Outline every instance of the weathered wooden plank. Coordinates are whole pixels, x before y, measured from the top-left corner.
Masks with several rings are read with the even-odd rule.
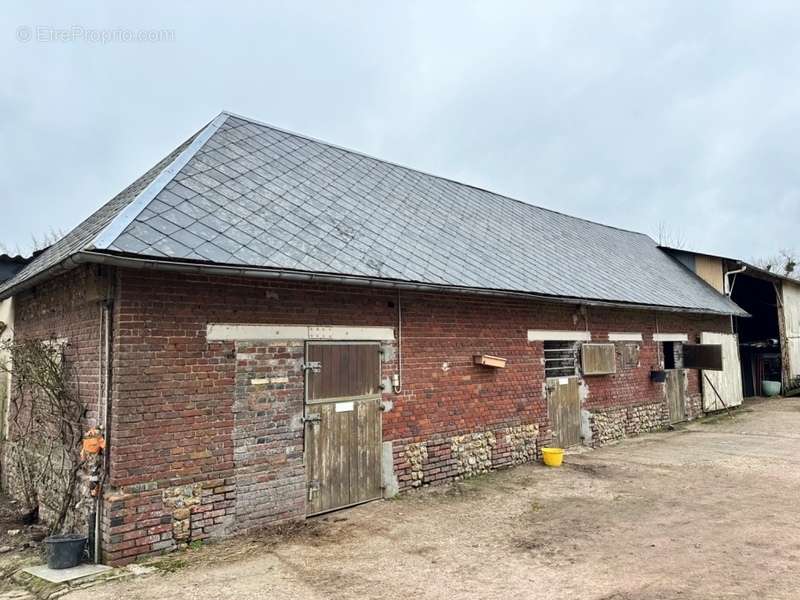
[[[321,405],[320,409],[323,416],[320,424],[321,436],[324,443],[322,449],[320,475],[320,485],[321,497],[320,510],[326,510],[335,504],[331,464],[333,459],[334,441],[336,433],[334,416],[332,404]]]
[[[346,421],[347,413],[343,414],[335,412],[336,430],[334,457],[332,461],[332,478],[335,484],[336,495],[334,503],[338,506],[343,506],[349,504],[349,487],[348,452],[348,435],[349,431]]]
[[[569,379],[566,402],[569,412],[569,442],[568,446],[576,445],[580,443],[580,434],[581,414],[578,380],[575,376]]]
[[[381,404],[380,399],[372,402],[369,423],[371,426],[371,442],[368,449],[370,457],[369,464],[370,477],[369,475],[370,489],[369,494],[370,498],[378,498],[382,497],[382,480],[381,476],[382,470],[381,464],[383,455],[382,450],[382,417]]]
[[[580,423],[581,419],[579,389],[577,377],[569,377],[567,378],[551,378],[546,381],[549,388],[548,399],[548,408],[553,434],[553,443],[560,447],[569,447],[580,443]]]
[[[367,475],[365,471],[364,458],[364,449],[366,448],[367,442],[364,437],[364,424],[366,421],[366,409],[365,402],[357,402],[352,417],[351,427],[353,428],[354,435],[351,439],[351,456],[352,458],[350,470],[351,476],[351,498],[353,502],[358,502],[363,495],[362,490],[364,480]]]
[[[669,418],[671,424],[682,422],[686,420],[686,408],[684,390],[685,371],[681,369],[672,369],[666,371],[665,392],[668,406]]]

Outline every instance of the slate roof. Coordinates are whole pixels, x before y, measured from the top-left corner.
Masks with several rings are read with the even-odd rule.
[[[414,170],[224,112],[0,288],[0,294],[77,253],[117,253],[214,264],[237,265],[429,284],[668,307],[729,314],[743,314],[739,308],[666,254],[646,235],[606,226],[531,205],[478,188]]]

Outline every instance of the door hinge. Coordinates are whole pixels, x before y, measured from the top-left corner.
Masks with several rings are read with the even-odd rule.
[[[318,361],[310,361],[302,364],[303,371],[311,370],[313,373],[317,373],[321,372],[321,363]]]
[[[313,480],[308,483],[308,501],[311,502],[314,494],[319,492],[320,486],[320,482],[317,480]]]
[[[320,422],[321,420],[321,416],[318,412],[314,414],[309,414],[302,417],[302,422],[305,423],[311,423]]]

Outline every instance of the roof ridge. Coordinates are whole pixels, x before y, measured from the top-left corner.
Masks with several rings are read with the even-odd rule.
[[[311,279],[327,274],[336,278],[355,276],[466,289],[489,289],[667,307],[695,307],[700,312],[740,314],[739,308],[674,262],[650,237],[568,215],[439,176],[432,175],[223,111],[5,284],[0,286],[1,298],[84,263],[103,263],[113,254],[166,270],[171,260],[199,262],[201,269],[228,264],[243,275],[260,270],[310,274]],[[169,193],[178,178],[186,186]]]
[[[129,203],[83,248],[87,250],[100,249],[108,249],[116,239],[123,232],[205,144],[230,116],[223,111],[203,128],[194,138],[190,144],[182,151]]]
[[[283,133],[304,139],[346,152],[364,157],[440,180],[471,188],[483,192],[488,193],[500,198],[520,204],[526,207],[545,211],[571,219],[615,230],[646,237],[654,241],[649,235],[641,232],[599,222],[569,214],[553,209],[534,204],[472,184],[436,174],[369,154],[365,152],[337,144],[308,135],[284,128],[256,119],[229,111],[223,109],[222,114]]]

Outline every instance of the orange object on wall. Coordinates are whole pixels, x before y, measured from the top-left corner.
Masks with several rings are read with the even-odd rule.
[[[90,429],[87,433],[83,440],[82,450],[84,454],[99,454],[105,447],[105,440],[101,433],[96,429]]]

